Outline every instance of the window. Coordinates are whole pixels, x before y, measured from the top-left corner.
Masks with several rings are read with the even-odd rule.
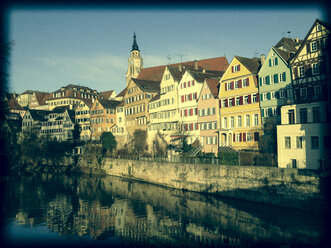
[[[258,114],[254,114],[254,126],[258,126],[259,124],[259,118]]]
[[[237,118],[237,127],[241,127],[242,125],[242,118],[243,117],[239,116]]]
[[[237,72],[240,71],[240,65],[236,65],[232,67],[233,72]]]
[[[301,88],[300,90],[300,94],[302,98],[306,98],[307,96],[307,88]]]
[[[293,109],[290,109],[288,113],[288,124],[295,124],[294,111]]]
[[[224,107],[226,107],[226,101],[228,100],[225,99],[223,100],[222,101],[222,106],[221,104],[222,109]]]
[[[314,87],[314,92],[315,96],[317,96],[321,94],[322,88],[321,90],[321,85],[317,85],[315,86]]]
[[[285,90],[280,90],[279,92],[280,98],[285,98]]]
[[[319,64],[318,63],[314,63],[313,65],[312,63],[312,75],[318,75],[319,73]]]
[[[237,81],[239,80],[235,81],[235,86],[234,84],[236,90],[237,89],[239,88],[239,81]]]
[[[252,141],[252,133],[247,133],[246,140],[248,141]]]
[[[307,108],[301,108],[300,111],[300,123],[307,123]]]
[[[310,43],[310,51],[312,52],[316,52],[317,50],[317,45],[316,41],[314,41]]]
[[[311,139],[311,149],[319,149],[319,143],[318,136],[312,136]]]
[[[227,84],[227,90],[230,91],[231,89],[231,84],[233,83],[229,82]]]
[[[248,85],[248,80],[247,79],[249,78],[244,78],[246,79],[242,79],[242,83],[243,87],[247,87]]]
[[[286,149],[290,149],[291,147],[291,137],[284,137],[285,143],[285,147]]]
[[[305,75],[304,66],[301,66],[298,68],[299,72],[299,77],[304,77]]]
[[[236,97],[236,104],[235,102],[236,106],[238,106],[240,105],[240,97]]]
[[[313,114],[313,122],[319,122],[321,121],[320,108],[321,107],[313,107],[313,112],[312,110]]]
[[[234,118],[232,115],[230,118],[230,127],[233,128],[234,128]]]
[[[250,125],[250,115],[246,115],[245,117],[246,127],[249,127]]]
[[[227,117],[224,117],[223,120],[223,128],[228,128],[228,124],[227,121],[228,123]]]
[[[302,149],[302,140],[303,140],[302,136],[297,136],[296,139],[296,148],[298,149]]]
[[[244,104],[248,104],[248,96],[244,96]]]

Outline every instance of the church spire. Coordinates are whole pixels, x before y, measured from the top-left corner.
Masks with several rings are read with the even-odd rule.
[[[136,40],[136,36],[134,31],[134,34],[133,39],[134,37],[133,41],[132,50],[130,51],[132,51],[136,50],[140,52],[140,51],[137,44]]]

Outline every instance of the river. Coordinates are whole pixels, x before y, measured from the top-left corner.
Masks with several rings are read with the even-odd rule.
[[[170,247],[264,247],[271,245],[275,247],[300,247],[304,245],[311,247],[321,246],[326,236],[327,217],[303,211],[244,201],[210,196],[161,187],[150,184],[108,176],[84,175],[69,176],[60,174],[37,174],[33,176],[12,176],[8,179],[5,189],[4,202],[3,241],[8,245],[44,244],[69,245],[83,244],[129,247]]]

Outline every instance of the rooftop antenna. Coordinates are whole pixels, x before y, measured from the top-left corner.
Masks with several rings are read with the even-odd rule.
[[[182,64],[182,59],[184,56],[188,56],[186,55],[184,55],[178,54],[179,57],[180,55],[181,61],[180,63]]]
[[[168,66],[170,63],[171,58],[170,55],[167,56],[168,60]]]

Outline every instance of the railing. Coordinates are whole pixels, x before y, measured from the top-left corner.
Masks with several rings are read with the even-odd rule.
[[[225,165],[229,165],[252,166],[260,166],[277,167],[277,156],[269,154],[267,156],[266,154],[262,155],[257,153],[247,152],[240,152],[236,151],[238,152],[234,152],[238,159],[225,159],[225,160],[221,157],[208,158],[186,157],[177,157],[179,156],[166,158],[158,157],[145,157],[125,155],[114,157],[120,159],[138,160],[151,162],[168,163],[175,163],[198,164],[204,164]]]

